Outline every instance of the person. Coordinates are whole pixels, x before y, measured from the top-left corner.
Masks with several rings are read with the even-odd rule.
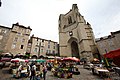
[[[35,79],[36,71],[36,67],[35,63],[36,62],[32,63],[31,69],[31,73],[30,80],[34,79],[33,80]]]
[[[94,70],[95,66],[93,65],[91,69],[93,74],[94,75],[95,75],[95,71]]]
[[[20,64],[18,68],[18,70],[16,74],[16,78],[23,77],[25,76],[24,71],[23,73],[24,69],[25,66],[23,62],[20,62]]]
[[[18,62],[14,62],[10,64],[9,69],[9,73],[12,74],[13,72],[12,71],[13,69],[17,69],[19,67],[19,63]]]
[[[43,64],[41,62],[40,67],[40,77],[43,78]]]
[[[44,80],[46,80],[46,76],[47,70],[46,64],[44,64],[43,67],[43,76]]]
[[[26,62],[26,64],[23,62],[20,63],[22,64],[18,67],[18,71],[16,75],[18,75],[15,77],[19,77],[17,78],[22,77],[20,78],[25,77],[29,76],[30,67]],[[27,72],[28,74],[29,75],[26,74]]]
[[[26,65],[27,67],[27,71],[28,75],[26,77],[30,76],[31,72],[30,70],[31,70],[30,66],[27,61]]]
[[[83,67],[84,69],[87,63],[86,59],[85,61],[84,59]]]

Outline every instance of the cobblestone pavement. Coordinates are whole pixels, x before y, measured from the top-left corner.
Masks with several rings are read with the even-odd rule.
[[[98,76],[97,75],[93,75],[91,71],[86,69],[83,69],[83,67],[79,65],[78,66],[80,73],[80,75],[73,75],[73,78],[66,79],[62,78],[58,78],[52,75],[53,74],[49,71],[48,71],[46,76],[46,80],[104,80],[102,79]],[[29,80],[29,78],[17,79],[12,78],[12,75],[8,73],[8,68],[2,68],[4,69],[0,70],[0,80]],[[42,80],[42,79],[41,78],[41,80]]]

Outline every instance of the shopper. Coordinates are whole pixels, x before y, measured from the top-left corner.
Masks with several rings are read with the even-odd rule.
[[[36,62],[32,63],[31,69],[31,73],[30,80],[35,80],[36,71],[36,67],[35,63]]]
[[[28,77],[31,75],[31,68],[29,64],[27,63],[29,62],[26,63],[27,69],[27,70],[28,75],[25,76]]]
[[[40,77],[43,78],[43,64],[41,62],[40,67]]]
[[[43,67],[43,76],[44,80],[46,80],[46,76],[47,70],[46,64],[44,64]]]

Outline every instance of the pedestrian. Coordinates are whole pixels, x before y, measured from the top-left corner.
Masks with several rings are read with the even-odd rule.
[[[29,77],[31,74],[31,70],[30,72],[31,68],[30,65],[27,63],[29,62],[26,63],[27,69],[28,76],[27,74],[26,77]]]
[[[43,76],[44,80],[46,80],[46,76],[47,70],[46,64],[44,64],[43,67]]]
[[[32,63],[31,69],[31,73],[30,80],[35,80],[36,71],[36,67],[35,63],[36,62]]]
[[[84,69],[87,63],[86,60],[84,60],[83,67]]]
[[[40,67],[40,77],[43,78],[43,64],[41,62]]]
[[[20,76],[20,78],[24,77],[28,77],[30,73],[29,74],[30,71],[30,67],[27,62],[26,64],[23,62],[20,63],[22,64],[18,67],[18,71],[16,77],[19,78]],[[28,74],[26,74],[27,72]]]

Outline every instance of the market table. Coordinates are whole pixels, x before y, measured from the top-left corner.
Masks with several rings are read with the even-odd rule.
[[[96,74],[100,75],[100,77],[107,76],[108,73],[109,75],[109,70],[108,70],[105,68],[101,68],[97,67],[99,68],[94,68]]]

